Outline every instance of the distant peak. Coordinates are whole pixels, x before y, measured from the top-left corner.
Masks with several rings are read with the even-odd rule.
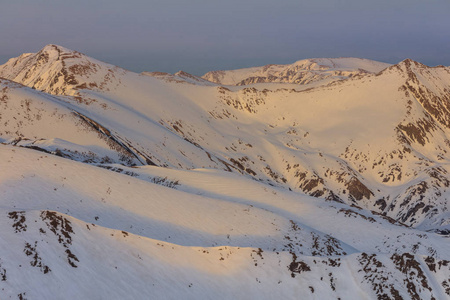
[[[398,64],[401,65],[412,66],[419,67],[423,67],[427,68],[428,66],[414,60],[409,58],[408,58],[406,59],[405,59]]]
[[[403,60],[399,63],[403,63],[401,62],[409,64],[410,63],[415,62],[415,61],[409,58],[407,58]]]
[[[49,44],[44,47],[37,53],[38,55],[56,58],[56,60],[64,60],[72,58],[81,58],[85,56],[85,55],[77,51],[69,49],[65,47],[54,44]]]
[[[182,70],[181,70],[177,72],[173,75],[192,75],[188,73]]]
[[[197,80],[203,80],[203,79],[197,76],[181,70],[174,74],[176,76],[182,77],[189,78]]]
[[[430,68],[430,67],[414,60],[409,58],[407,58],[396,64],[391,66],[385,70],[387,70],[396,70],[400,72],[405,72],[411,75],[412,74],[417,71],[423,69]],[[382,72],[386,71],[384,70]]]
[[[49,51],[66,52],[76,52],[74,51],[59,45],[53,44],[49,44],[45,46],[41,49],[42,53],[44,51]]]

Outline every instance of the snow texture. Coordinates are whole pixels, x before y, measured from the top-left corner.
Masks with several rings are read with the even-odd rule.
[[[57,45],[48,45],[37,53],[24,54],[0,66],[0,222],[3,228],[0,238],[0,298],[5,299],[246,299],[250,298],[325,299],[450,299],[450,223],[449,200],[450,69],[442,66],[431,68],[408,59],[394,65],[354,58],[301,60],[291,65],[272,65],[239,70],[209,72],[201,78],[182,71],[175,74],[152,72],[138,74],[110,65]]]

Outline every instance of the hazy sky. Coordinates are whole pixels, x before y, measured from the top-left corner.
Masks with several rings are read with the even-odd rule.
[[[172,73],[181,70],[200,75],[210,70],[237,68],[275,63],[291,63],[300,59],[318,57],[360,57],[395,63],[408,57],[429,65],[450,65],[450,0],[444,0],[219,0],[0,0],[0,63],[24,52],[36,52],[48,43],[58,44],[134,71],[163,71]]]

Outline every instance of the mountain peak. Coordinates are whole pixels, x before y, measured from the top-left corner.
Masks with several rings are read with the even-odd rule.
[[[404,65],[410,67],[412,66],[413,67],[427,68],[430,67],[426,65],[412,59],[408,58],[400,62],[399,65]]]
[[[407,73],[410,78],[414,78],[415,77],[415,73],[425,69],[430,68],[430,67],[414,60],[409,58],[406,58],[398,63],[391,66],[380,72],[380,74],[384,72],[385,70],[388,71],[396,70],[398,72],[403,73]]]
[[[73,58],[80,58],[85,57],[85,55],[77,51],[72,50],[65,47],[53,44],[49,44],[45,46],[37,53],[37,55],[46,56],[50,59],[63,60]]]
[[[65,47],[59,45],[53,44],[48,44],[44,46],[40,51],[53,51],[55,50],[59,52],[59,51],[64,52],[73,52],[73,50],[71,50]]]
[[[108,85],[113,85],[113,81],[120,81],[114,76],[127,72],[117,67],[97,60],[89,57],[77,51],[72,50],[65,47],[53,44],[48,44],[42,48],[39,52],[20,56],[9,60],[6,64],[0,66],[0,75],[6,78],[48,93],[57,95],[62,94],[68,94],[74,96],[80,95],[77,90],[84,89],[109,89]]]
[[[181,70],[177,72],[173,75],[182,76],[188,76],[190,77],[195,76],[182,70]]]

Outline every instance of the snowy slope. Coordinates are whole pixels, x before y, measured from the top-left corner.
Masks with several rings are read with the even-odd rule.
[[[301,61],[289,66],[268,66],[265,74],[284,74],[292,79],[269,82],[249,80],[250,86],[224,86],[180,71],[174,75],[155,72],[138,74],[115,67],[60,46],[50,45],[35,54],[25,54],[0,66],[0,124],[0,154],[3,173],[0,177],[0,190],[5,228],[11,228],[0,237],[14,244],[13,250],[1,249],[0,268],[12,276],[3,283],[9,297],[24,293],[23,297],[46,298],[53,293],[65,298],[79,298],[71,294],[76,289],[83,298],[143,298],[151,292],[158,298],[211,298],[218,293],[228,299],[243,298],[247,295],[271,299],[280,294],[290,299],[300,295],[305,299],[396,299],[445,299],[449,296],[448,236],[450,232],[449,189],[450,69],[446,67],[431,68],[408,59],[392,66],[363,59],[317,59]],[[71,243],[61,241],[56,224],[68,222],[73,230]],[[109,277],[96,292],[91,284],[73,284],[88,281],[85,275]],[[21,268],[27,264],[34,287],[21,289]],[[51,277],[55,284],[47,292],[37,287]],[[249,70],[240,70],[239,77],[250,74]],[[52,278],[69,276],[71,282]]]
[[[72,109],[64,100],[23,86],[5,79],[0,79],[0,105],[1,109],[0,116],[1,125],[0,132],[0,138],[2,142],[49,152],[62,156],[88,162],[118,162],[129,165],[139,163],[135,156],[120,144],[93,128],[92,124],[86,122],[86,118]]]
[[[2,195],[2,240],[0,250],[2,279],[0,283],[4,297],[22,295],[27,299],[63,298],[68,299],[91,298],[109,299],[164,298],[208,298],[219,295],[221,299],[244,298],[248,296],[270,299],[276,296],[291,298],[301,295],[303,299],[330,298],[375,298],[381,295],[391,297],[397,294],[406,299],[417,296],[423,299],[444,295],[450,273],[449,266],[448,241],[439,236],[392,224],[379,216],[368,214],[345,205],[327,202],[247,180],[236,174],[209,170],[179,171],[148,166],[126,169],[139,175],[125,175],[27,149],[2,145],[0,151],[2,174],[0,179]],[[149,178],[176,179],[175,189],[153,183]],[[24,277],[29,284],[23,285]]]
[[[291,89],[265,89],[215,86],[198,81],[167,80],[167,76],[147,76],[121,70],[111,71],[110,66],[64,48],[52,45],[45,47],[39,54],[25,56],[30,61],[38,61],[37,57],[41,56],[53,58],[50,63],[40,68],[33,65],[34,74],[43,74],[39,70],[64,68],[62,61],[69,60],[64,66],[90,63],[98,65],[88,76],[78,73],[68,73],[82,88],[74,87],[71,81],[61,83],[60,90],[46,90],[55,94],[65,91],[76,96],[64,98],[77,112],[98,124],[144,163],[174,168],[217,168],[241,173],[266,182],[304,191],[311,195],[356,205],[385,214],[401,222],[428,230],[449,231],[447,200],[447,148],[450,143],[448,137],[448,69],[444,67],[430,68],[410,60],[406,60],[381,72],[339,81],[323,86],[305,84],[298,90],[294,84]],[[335,67],[354,67],[359,64],[373,71],[381,65],[365,60],[343,59],[334,63]],[[102,80],[111,73],[114,81],[103,84],[101,89],[90,81],[94,78]],[[4,73],[17,74],[10,69],[14,64],[20,65],[21,57],[0,68]],[[53,82],[55,78],[39,76],[34,80],[30,82]]]

